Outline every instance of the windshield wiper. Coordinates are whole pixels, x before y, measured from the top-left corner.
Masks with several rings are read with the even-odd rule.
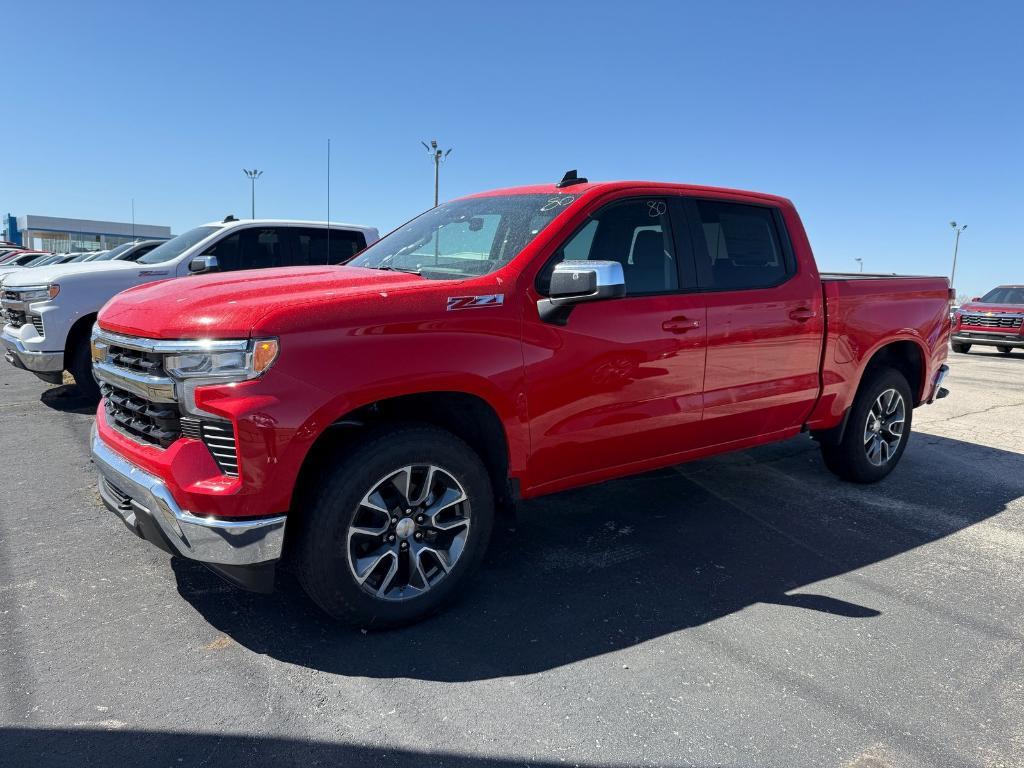
[[[399,267],[388,264],[383,264],[373,268],[380,270],[389,271],[395,271],[410,274],[421,275],[422,270],[419,268],[407,268]]]

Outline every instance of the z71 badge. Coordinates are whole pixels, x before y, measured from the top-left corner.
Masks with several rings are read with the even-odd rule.
[[[499,306],[503,305],[504,294],[494,294],[492,295],[453,297],[449,297],[447,301],[447,310],[449,311]]]

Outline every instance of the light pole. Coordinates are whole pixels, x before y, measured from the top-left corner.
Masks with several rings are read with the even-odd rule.
[[[863,272],[863,257],[854,257],[854,259],[859,265],[859,270],[862,274]]]
[[[954,248],[953,261],[950,282],[950,286],[954,287],[955,274],[958,250],[958,245],[961,232],[965,230],[969,226],[965,224],[958,226],[956,220],[950,222],[950,226],[955,232]]]
[[[432,158],[435,166],[434,191],[434,207],[437,207],[439,200],[439,165],[446,160],[452,149],[450,148],[445,151],[439,148],[436,140],[431,140],[429,147],[426,142],[421,142]]]
[[[254,204],[255,196],[255,182],[262,174],[264,172],[256,169],[248,170],[243,168],[243,173],[251,179],[252,189],[251,218],[255,220],[255,202]]]

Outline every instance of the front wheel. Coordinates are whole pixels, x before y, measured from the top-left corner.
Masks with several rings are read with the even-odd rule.
[[[310,508],[299,511],[304,517],[298,551],[297,573],[306,592],[327,614],[346,623],[375,628],[393,627],[417,621],[464,593],[488,546],[494,515],[494,500],[488,473],[476,453],[458,437],[444,430],[425,425],[393,427],[377,432],[342,458],[326,476],[322,488],[312,496]]]
[[[965,354],[968,353],[972,345],[968,343],[957,343],[952,343],[952,348],[953,352]]]
[[[90,343],[89,336],[78,341],[70,351],[70,358],[67,363],[67,369],[74,379],[79,391],[83,396],[91,401],[98,401],[101,393],[97,382],[93,375]]]
[[[849,413],[843,437],[837,442],[822,441],[822,451],[825,464],[833,473],[846,480],[859,483],[874,483],[886,477],[900,460],[909,438],[913,412],[913,402],[910,388],[904,376],[898,371],[886,368],[869,372],[862,383]]]

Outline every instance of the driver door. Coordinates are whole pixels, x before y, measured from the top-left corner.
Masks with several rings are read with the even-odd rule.
[[[542,321],[533,307],[527,307],[524,328],[525,367],[532,450],[526,485],[560,487],[630,472],[648,463],[665,463],[665,458],[695,445],[700,427],[706,343],[705,311],[701,295],[690,292],[696,283],[689,239],[676,200],[663,197],[633,197],[613,202],[597,210],[559,249],[539,277],[537,289],[542,296],[553,265],[563,260],[612,260],[622,263],[626,288],[625,297],[575,305],[564,327]]]

